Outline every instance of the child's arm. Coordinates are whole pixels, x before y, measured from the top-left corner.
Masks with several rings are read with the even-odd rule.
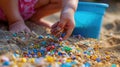
[[[64,11],[69,10],[75,12],[77,8],[78,2],[78,0],[61,0],[63,1],[62,6],[63,4],[62,8],[62,12],[66,12]]]
[[[7,18],[9,25],[10,31],[13,32],[22,32],[20,31],[30,32],[30,31],[26,25],[25,26],[24,21],[20,14],[18,6],[18,0],[0,0],[0,7],[3,11]]]
[[[62,9],[60,20],[60,22],[54,25],[53,26],[52,33],[55,35],[59,35],[62,30],[64,30],[64,33],[66,33],[65,38],[64,36],[63,40],[68,38],[71,34],[74,28],[75,24],[74,18],[74,14],[76,10],[78,4],[78,0],[61,0],[63,1],[62,4],[63,2],[62,6],[63,4]],[[57,31],[57,29],[58,29],[58,30]]]

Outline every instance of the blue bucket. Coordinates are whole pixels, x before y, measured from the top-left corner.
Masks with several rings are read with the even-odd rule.
[[[100,3],[85,2],[79,2],[78,5],[77,11],[76,11],[74,16],[75,20],[75,24],[76,22],[75,27],[75,28],[73,32],[73,35],[79,35],[79,34],[84,37],[87,38],[99,38],[101,28],[103,16],[104,16],[106,9],[106,7],[107,9],[109,5],[108,4]]]

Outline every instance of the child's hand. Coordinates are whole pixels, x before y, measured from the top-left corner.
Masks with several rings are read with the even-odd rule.
[[[71,35],[74,28],[75,23],[74,18],[74,11],[68,11],[70,10],[63,12],[61,15],[60,22],[55,23],[52,27],[52,30],[51,31],[53,35],[58,36],[59,36],[62,31],[62,33],[66,33],[66,34],[63,39],[64,41],[66,39]]]
[[[30,33],[31,32],[29,28],[26,26],[24,22],[17,22],[12,24],[9,26],[9,28],[10,32],[14,33],[23,32],[23,31],[27,33]]]

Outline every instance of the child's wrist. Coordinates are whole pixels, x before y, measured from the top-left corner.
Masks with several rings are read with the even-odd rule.
[[[74,17],[74,13],[75,13],[73,9],[69,8],[65,9],[61,12],[61,18],[68,17]]]
[[[67,14],[74,15],[74,10],[70,8],[66,8],[68,9],[64,9],[62,12],[62,14]]]
[[[9,21],[9,25],[10,25],[20,22],[18,23],[24,24],[24,20],[15,20],[13,21]]]
[[[62,12],[63,13],[70,13],[74,14],[75,12],[76,11],[72,8],[67,7],[63,9]]]

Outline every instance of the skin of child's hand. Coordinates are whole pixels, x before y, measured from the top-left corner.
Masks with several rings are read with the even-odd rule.
[[[60,21],[54,24],[53,24],[52,28],[51,33],[56,36],[59,36],[61,32],[66,34],[63,38],[63,40],[67,39],[72,33],[75,25],[74,16],[74,14],[77,8],[78,0],[62,0],[62,4],[63,2],[62,6],[63,4],[62,9],[62,10],[60,18]]]
[[[23,31],[27,33],[30,33],[31,32],[29,28],[23,23],[25,22],[17,22],[15,23],[14,23],[9,26],[10,32],[14,33],[23,32]]]
[[[62,12],[61,16],[60,21],[56,23],[52,26],[52,30],[51,31],[53,35],[58,36],[59,36],[62,31],[62,33],[66,33],[66,34],[63,39],[64,41],[66,39],[71,35],[75,25],[74,16],[74,11],[70,9],[65,10],[67,11]]]

